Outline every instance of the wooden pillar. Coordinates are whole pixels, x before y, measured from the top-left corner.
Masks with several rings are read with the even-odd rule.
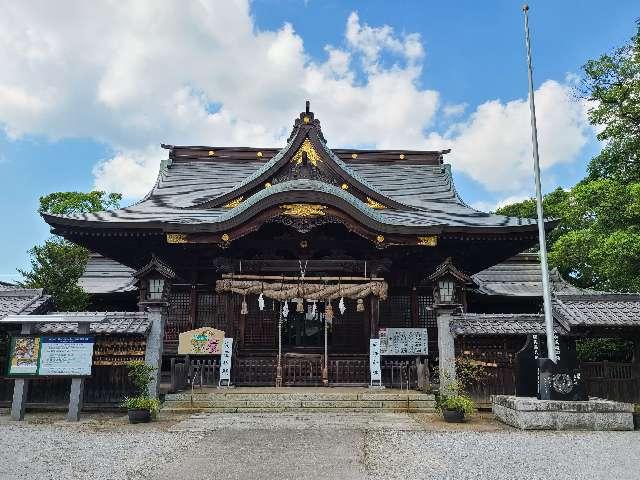
[[[370,338],[378,338],[379,334],[379,298],[374,295],[370,295]]]

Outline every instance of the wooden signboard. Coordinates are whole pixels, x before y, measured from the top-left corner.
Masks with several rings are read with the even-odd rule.
[[[383,328],[379,330],[380,346],[381,355],[409,355],[413,356],[420,355],[428,355],[428,337],[426,328]]]
[[[198,329],[187,331],[179,334],[178,354],[183,355],[221,355],[225,335],[224,331],[208,327],[204,327]]]
[[[370,339],[370,386],[381,386],[381,371],[380,348],[380,339]]]
[[[32,375],[39,376],[61,376],[78,377],[91,375],[94,340],[93,336],[22,336],[12,338],[9,363],[8,374],[12,376]]]

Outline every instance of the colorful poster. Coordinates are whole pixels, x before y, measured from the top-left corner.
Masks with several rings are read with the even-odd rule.
[[[64,337],[58,336],[42,337],[41,343],[40,364],[38,374],[41,376],[91,376],[91,371],[94,342],[94,338],[90,336]]]
[[[11,375],[36,375],[38,372],[38,368],[41,344],[40,337],[32,336],[12,337],[8,374]]]
[[[381,355],[428,355],[428,337],[426,328],[381,328],[379,332]]]
[[[224,331],[208,327],[201,328],[180,333],[179,335],[178,354],[183,355],[217,355],[221,354],[225,333]]]

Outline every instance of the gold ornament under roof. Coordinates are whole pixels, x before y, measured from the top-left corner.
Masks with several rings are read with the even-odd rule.
[[[381,243],[383,243],[385,239],[386,238],[382,235],[377,235],[376,240],[376,242]]]
[[[222,234],[221,239],[225,242],[229,242],[230,238],[230,237],[227,233],[223,233],[225,234]]]
[[[166,236],[167,243],[172,244],[188,243],[188,238],[186,234],[182,233],[167,233]]]
[[[304,117],[303,118],[303,122],[306,124],[310,123],[310,117],[306,116]]]
[[[263,155],[264,154],[260,151],[258,151],[256,155],[258,156],[256,157],[262,157]]]
[[[324,211],[328,208],[326,206],[317,204],[310,204],[298,203],[296,204],[289,204],[281,205],[283,215],[295,217],[312,217],[323,216],[327,213]]]
[[[265,188],[269,188],[273,185],[269,182],[266,182],[264,185]]]
[[[297,165],[302,164],[303,158],[303,153],[306,153],[308,160],[315,168],[319,162],[322,162],[322,159],[316,151],[313,145],[309,139],[305,137],[305,139],[300,147],[291,160]]]
[[[405,157],[405,156],[404,154],[400,154],[399,157],[402,161]]]
[[[225,208],[231,209],[236,207],[241,204],[243,200],[243,196],[241,196],[237,198],[224,205],[224,209]]]
[[[210,150],[209,152],[208,150],[208,155],[211,156],[213,156],[214,155],[214,151]]]
[[[341,186],[341,187],[343,190],[347,190],[349,189],[349,185],[347,183],[343,183]]]
[[[356,159],[358,156],[358,154],[356,153],[352,153],[351,157],[352,159]]]
[[[366,200],[367,200],[367,204],[370,208],[377,209],[384,209],[387,207],[386,206],[374,200],[369,197],[367,197]]]
[[[425,246],[433,247],[437,246],[438,236],[436,235],[431,235],[427,236],[421,236],[417,237],[418,243],[418,245]]]

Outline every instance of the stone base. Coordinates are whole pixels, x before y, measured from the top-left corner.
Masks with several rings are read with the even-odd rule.
[[[492,409],[497,419],[506,424],[525,430],[589,430],[594,431],[617,430],[633,430],[633,404],[624,403],[594,398],[587,401],[568,401],[540,400],[536,398],[499,395],[493,398]]]

